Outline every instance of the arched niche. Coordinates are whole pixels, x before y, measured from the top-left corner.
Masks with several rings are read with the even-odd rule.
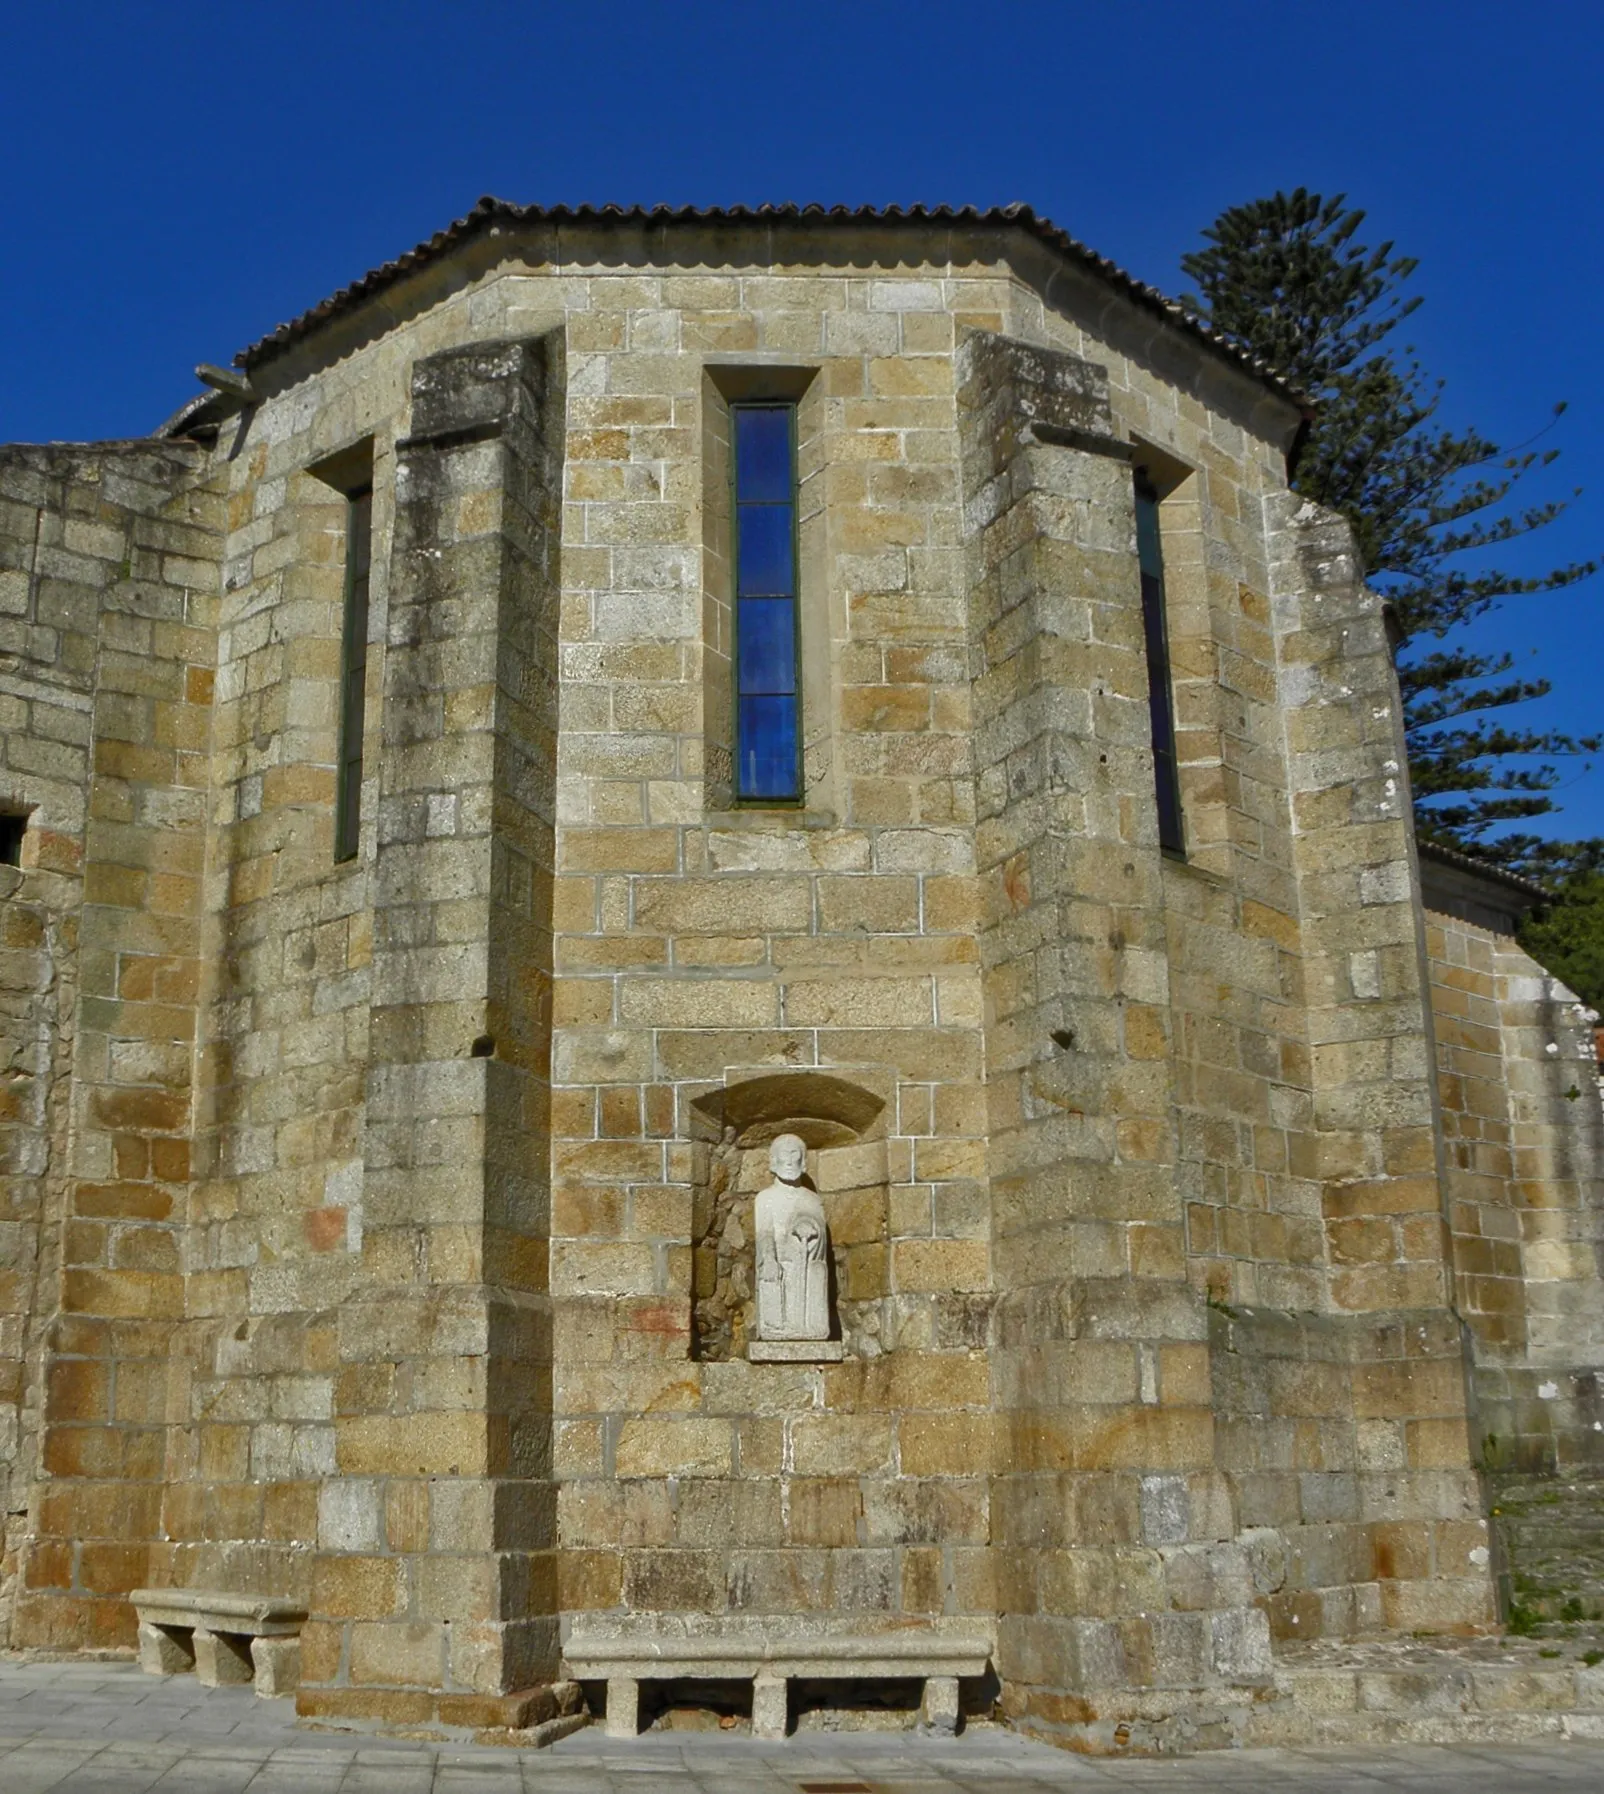
[[[776,1073],[766,1068],[748,1075],[732,1070],[723,1084],[692,1101],[693,1132],[709,1149],[698,1155],[699,1172],[693,1196],[692,1355],[709,1361],[743,1356],[754,1313],[753,1198],[769,1177],[766,1152],[780,1133],[795,1133],[808,1145],[808,1180],[820,1195],[830,1227],[832,1302],[849,1352],[877,1353],[886,1277],[888,1222],[886,1132],[890,1079],[879,1070],[853,1071],[851,1076],[809,1069]]]
[[[745,1076],[731,1074],[724,1086],[695,1099],[691,1106],[703,1138],[720,1143],[730,1131],[742,1149],[766,1144],[782,1132],[795,1132],[813,1149],[850,1145],[865,1139],[883,1137],[887,1098],[865,1083],[853,1082],[834,1074],[811,1069],[778,1073],[764,1071]]]

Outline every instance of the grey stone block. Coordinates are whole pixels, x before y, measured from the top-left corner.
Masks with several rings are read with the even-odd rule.
[[[753,1737],[769,1740],[784,1739],[789,1721],[789,1684],[785,1678],[759,1675],[753,1682]]]
[[[959,1713],[959,1683],[956,1677],[931,1676],[925,1680],[921,1710],[921,1722],[927,1728],[938,1733],[951,1734],[956,1731]]]
[[[640,1685],[636,1678],[615,1675],[608,1678],[607,1687],[605,1725],[607,1735],[612,1738],[634,1739],[639,1734],[639,1707]]]

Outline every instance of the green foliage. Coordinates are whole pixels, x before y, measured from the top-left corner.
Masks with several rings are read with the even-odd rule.
[[[1584,870],[1564,880],[1553,902],[1524,919],[1518,931],[1521,945],[1550,972],[1564,981],[1587,1005],[1604,1011],[1604,870]]]
[[[1518,1637],[1531,1637],[1536,1635],[1537,1629],[1542,1622],[1542,1617],[1536,1610],[1516,1601],[1512,1601],[1510,1605],[1505,1629],[1510,1635]]]
[[[1383,345],[1422,300],[1401,290],[1418,265],[1386,243],[1371,249],[1356,239],[1366,214],[1301,188],[1228,209],[1203,234],[1207,247],[1183,257],[1181,267],[1197,288],[1185,301],[1316,400],[1317,412],[1295,467],[1294,489],[1348,516],[1368,579],[1390,598],[1409,641],[1399,666],[1418,830],[1424,836],[1534,874],[1573,864],[1577,844],[1552,844],[1526,833],[1488,836],[1494,828],[1554,812],[1555,759],[1597,751],[1600,739],[1501,725],[1492,714],[1547,694],[1549,681],[1512,676],[1514,656],[1429,646],[1506,599],[1564,590],[1595,572],[1596,560],[1559,567],[1537,577],[1522,577],[1486,563],[1487,553],[1541,529],[1562,514],[1564,502],[1515,503],[1515,487],[1529,473],[1552,465],[1558,450],[1505,450],[1473,428],[1457,434],[1436,422],[1443,383],[1428,381],[1407,346],[1399,353]]]

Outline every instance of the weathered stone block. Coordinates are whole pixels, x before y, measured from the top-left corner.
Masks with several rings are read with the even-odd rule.
[[[298,1638],[257,1638],[252,1639],[250,1648],[256,1694],[264,1698],[276,1698],[294,1693],[299,1686],[301,1674],[301,1644]]]
[[[213,1687],[250,1683],[256,1671],[251,1656],[251,1639],[234,1634],[214,1632],[202,1627],[196,1627],[192,1635],[195,1671],[199,1680],[204,1686]]]
[[[185,1673],[196,1668],[196,1653],[189,1639],[167,1628],[141,1621],[138,1634],[139,1665],[146,1673],[168,1675]]]

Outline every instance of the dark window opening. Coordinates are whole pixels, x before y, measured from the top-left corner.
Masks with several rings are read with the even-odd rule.
[[[347,507],[346,572],[342,651],[335,832],[335,859],[340,862],[355,857],[359,848],[371,553],[372,493],[369,488],[349,493]]]
[[[0,814],[0,864],[20,866],[22,847],[29,819],[26,813],[8,812]]]
[[[1136,481],[1136,523],[1144,633],[1148,672],[1151,726],[1160,846],[1165,853],[1178,856],[1185,854],[1178,772],[1173,698],[1167,637],[1158,492],[1139,469]]]
[[[789,403],[742,403],[731,407],[734,437],[735,709],[736,796],[745,801],[796,802],[802,794],[796,531],[795,406]]]

